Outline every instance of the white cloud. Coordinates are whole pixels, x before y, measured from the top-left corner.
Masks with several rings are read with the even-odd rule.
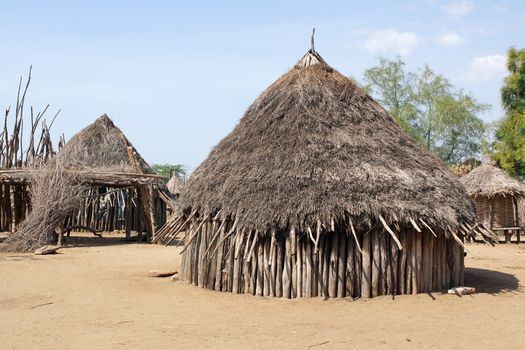
[[[498,54],[494,55],[482,56],[475,57],[471,60],[467,74],[467,79],[471,81],[483,81],[495,79],[499,79],[503,78],[506,74],[506,56]]]
[[[365,48],[371,52],[383,52],[392,51],[403,56],[408,55],[421,41],[415,33],[411,32],[402,32],[392,29],[385,29],[371,32],[365,42]]]
[[[455,32],[449,32],[439,37],[439,41],[442,46],[446,46],[448,47],[453,46],[457,46],[461,45],[464,41],[464,38],[459,34]]]
[[[441,7],[442,10],[452,17],[458,18],[463,17],[467,15],[472,12],[474,8],[474,4],[472,1],[466,0],[460,0],[458,1],[453,1]]]
[[[507,7],[500,5],[496,5],[498,4],[492,6],[493,11],[494,10],[501,13],[505,13],[509,12],[509,9]]]

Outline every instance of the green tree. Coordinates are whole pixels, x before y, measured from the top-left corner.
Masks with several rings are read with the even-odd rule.
[[[505,78],[503,86],[501,90],[502,102],[503,106],[507,112],[522,112],[525,108],[525,49],[510,48],[508,52],[507,64],[507,68],[510,74]]]
[[[485,126],[478,114],[487,110],[489,106],[477,102],[472,96],[454,88],[448,79],[432,71],[429,67],[425,66],[416,73],[406,72],[404,63],[398,58],[391,60],[380,58],[378,66],[368,69],[365,73],[366,86],[398,123],[404,129],[418,142],[445,161],[452,164],[460,163],[479,154],[484,136]]]
[[[168,178],[172,175],[170,174],[175,174],[180,177],[184,177],[187,173],[186,169],[183,165],[179,164],[153,164],[152,167],[153,171],[157,174]]]
[[[510,74],[505,78],[501,93],[502,104],[506,112],[505,117],[498,123],[494,145],[494,157],[498,162],[500,166],[506,170],[513,176],[523,179],[525,179],[525,49],[521,49],[509,48],[508,55],[507,68]]]
[[[414,121],[416,116],[413,95],[413,88],[415,76],[413,74],[405,72],[405,63],[398,57],[392,61],[385,58],[379,58],[379,65],[371,68],[365,71],[365,80],[366,84],[365,88],[372,94],[376,96],[378,100],[397,122],[401,126],[413,137],[417,138],[418,134],[413,128]]]

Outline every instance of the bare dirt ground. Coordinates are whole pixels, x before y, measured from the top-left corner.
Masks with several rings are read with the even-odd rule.
[[[0,254],[0,349],[198,349],[242,348],[259,349],[280,348],[303,349],[422,349],[426,348],[491,349],[525,349],[525,295],[522,283],[525,279],[525,245],[500,245],[495,248],[482,245],[470,245],[466,263],[466,285],[477,287],[479,294],[461,297],[441,294],[378,298],[371,300],[285,300],[218,293],[167,279],[145,277],[148,271],[154,269],[178,268],[180,263],[179,248],[133,243],[65,248],[56,256],[36,256],[28,254]]]

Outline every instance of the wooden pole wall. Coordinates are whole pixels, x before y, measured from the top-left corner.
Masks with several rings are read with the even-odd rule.
[[[386,295],[413,294],[438,291],[463,284],[464,267],[463,249],[454,239],[446,238],[441,234],[436,237],[429,231],[418,232],[412,228],[401,228],[397,235],[404,249],[400,250],[391,235],[377,226],[364,234],[358,235],[358,242],[345,230],[321,233],[316,246],[308,233],[299,233],[294,230],[263,235],[235,229],[231,231],[232,224],[221,225],[211,221],[204,224],[192,223],[193,229],[197,231],[186,234],[182,271],[182,277],[195,285],[219,291],[286,298],[307,297],[353,298]],[[219,239],[211,240],[217,234]]]

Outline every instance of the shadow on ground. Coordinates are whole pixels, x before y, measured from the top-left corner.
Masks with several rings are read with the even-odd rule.
[[[475,268],[465,268],[465,286],[474,287],[478,293],[482,293],[495,294],[516,291],[520,291],[519,280],[514,275],[506,273],[490,270]]]
[[[119,236],[108,236],[98,237],[94,236],[90,237],[86,236],[75,236],[71,235],[70,237],[64,237],[63,246],[66,247],[78,247],[101,246],[111,246],[115,245],[144,243],[140,237],[133,236],[129,239],[125,239],[125,237]]]

